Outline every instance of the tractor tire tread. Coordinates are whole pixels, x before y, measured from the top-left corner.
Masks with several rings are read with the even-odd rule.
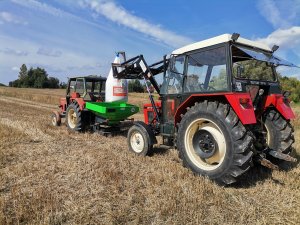
[[[198,111],[211,112],[218,115],[218,117],[222,119],[230,131],[230,134],[232,138],[234,151],[233,152],[233,161],[222,175],[213,177],[210,177],[219,184],[228,185],[236,182],[241,175],[245,174],[249,170],[252,165],[253,148],[253,136],[251,132],[246,130],[243,124],[242,124],[232,108],[228,104],[216,101],[208,101],[206,100],[201,102],[197,103],[184,115],[182,119],[178,125],[178,132],[181,132],[183,125],[187,118]],[[179,150],[179,156],[182,160],[184,166],[193,169],[189,164],[185,158],[184,154],[182,150],[182,143],[176,143]],[[200,174],[194,171],[192,171],[196,174]]]
[[[288,154],[290,153],[292,149],[292,145],[295,141],[294,136],[294,130],[289,120],[286,120],[279,112],[272,108],[267,111],[266,110],[265,119],[272,124],[274,128],[274,132],[275,132],[278,138],[273,141],[277,142],[271,146],[269,146],[275,150]]]

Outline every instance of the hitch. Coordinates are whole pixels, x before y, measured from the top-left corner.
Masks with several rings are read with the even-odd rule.
[[[263,153],[259,154],[258,155],[255,159],[255,161],[262,165],[263,166],[264,166],[271,169],[276,170],[280,169],[279,168],[278,166],[272,163],[272,162],[265,158],[266,155]]]
[[[285,154],[281,152],[273,150],[269,150],[268,153],[270,155],[274,157],[275,158],[276,158],[287,161],[292,162],[297,162],[297,159],[287,154]]]

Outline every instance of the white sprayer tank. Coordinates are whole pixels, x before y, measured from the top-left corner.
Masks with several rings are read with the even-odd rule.
[[[127,80],[125,79],[117,79],[113,77],[113,73],[112,68],[111,68],[107,78],[105,90],[105,102],[114,102],[118,101],[127,102],[128,100],[128,91]],[[114,63],[120,63],[121,61],[119,54],[117,54],[115,58]]]

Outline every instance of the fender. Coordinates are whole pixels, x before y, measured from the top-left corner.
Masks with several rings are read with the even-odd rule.
[[[60,105],[59,106],[61,113],[65,112],[66,110],[67,101],[66,98],[61,98],[60,101]]]
[[[84,102],[83,98],[78,98],[74,99],[71,99],[71,101],[76,102],[77,102],[77,103],[79,106],[81,111],[85,109],[85,100]]]
[[[257,122],[256,119],[254,109],[251,98],[249,93],[234,93],[232,94],[226,94],[225,96],[231,106],[241,121],[243,125],[250,124],[254,124]]]
[[[284,97],[282,94],[270,94],[272,95],[268,95],[268,96],[265,103],[265,110],[267,107],[274,106],[283,117],[288,120],[290,119],[294,119],[295,117],[295,115],[290,106],[288,102]]]
[[[243,125],[250,124],[254,124],[257,122],[256,119],[253,106],[250,95],[247,93],[241,93],[225,92],[223,93],[218,93],[206,94],[208,93],[200,94],[194,94],[188,97],[177,109],[175,113],[175,126],[181,119],[180,114],[184,113],[186,112],[186,108],[191,106],[196,102],[203,100],[224,100],[226,99],[237,115],[241,121]]]

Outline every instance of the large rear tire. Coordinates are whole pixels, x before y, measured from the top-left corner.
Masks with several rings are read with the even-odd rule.
[[[253,138],[246,130],[231,107],[227,104],[225,104],[215,101],[203,101],[194,105],[183,117],[178,127],[177,142],[177,146],[184,165],[188,167],[195,173],[201,175],[206,176],[220,184],[230,184],[236,182],[238,177],[245,173],[250,168],[252,161],[252,156]]]
[[[82,113],[79,106],[76,102],[72,102],[68,107],[66,111],[66,122],[67,126],[70,131],[81,131],[83,126],[82,125]]]
[[[295,141],[294,136],[294,130],[289,120],[286,120],[280,113],[273,109],[270,109],[264,114],[263,119],[263,123],[266,130],[267,135],[266,136],[266,143],[269,148],[283,153],[286,154],[290,154],[292,150],[292,145]]]

